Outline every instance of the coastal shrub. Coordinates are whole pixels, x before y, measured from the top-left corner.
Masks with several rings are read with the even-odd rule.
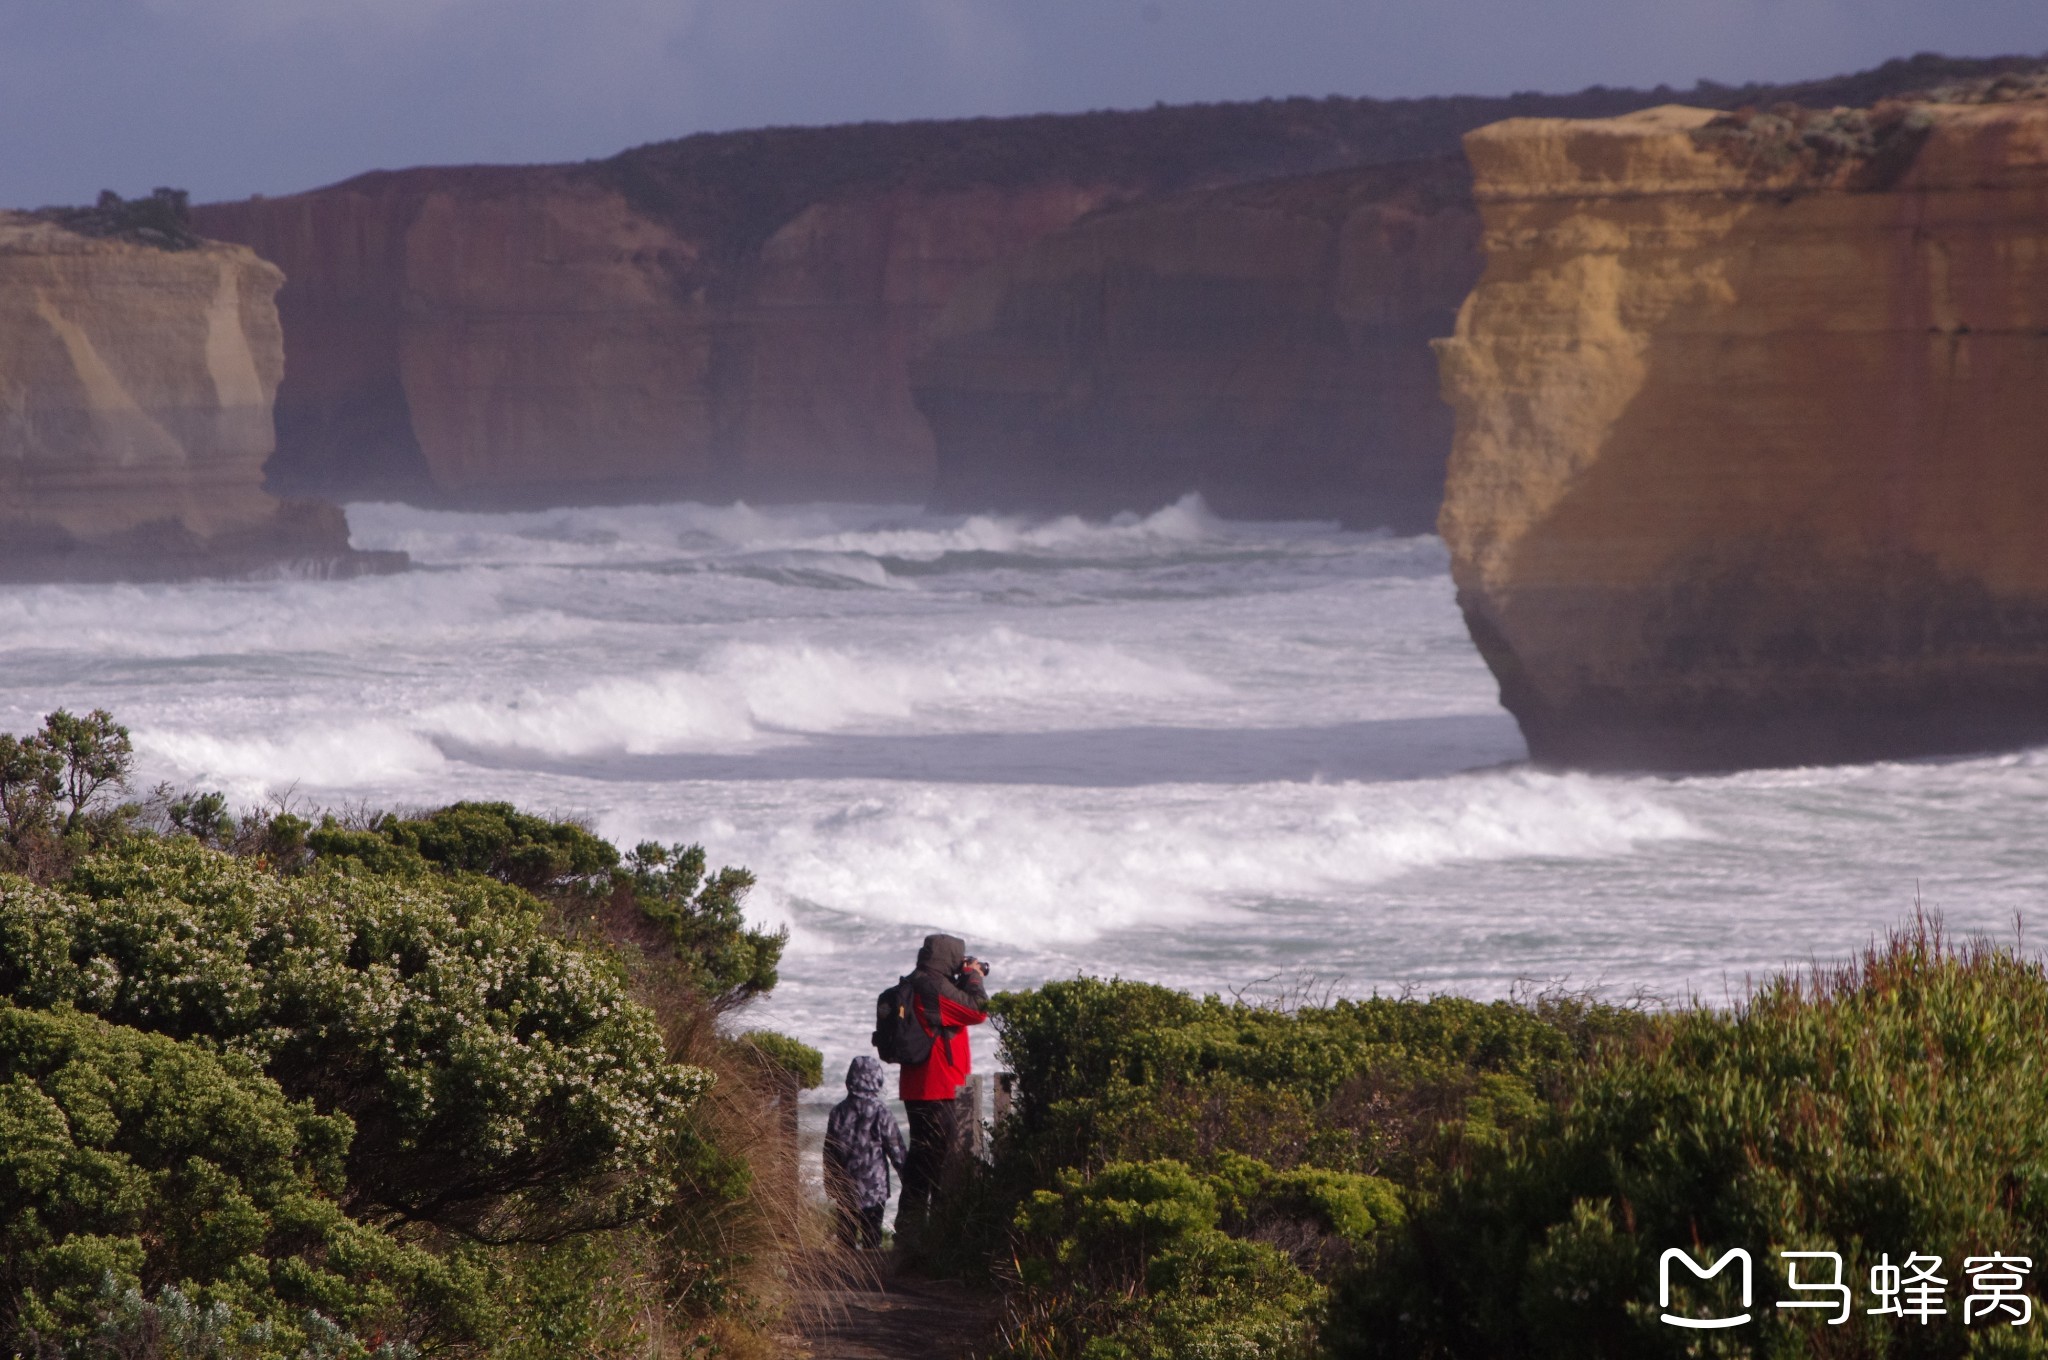
[[[2029,70],[2008,70],[1945,83],[1915,95],[1915,99],[1938,103],[1961,104],[1981,104],[2048,100],[2048,65]]]
[[[83,860],[62,886],[0,880],[0,993],[25,1006],[72,1006],[115,1022],[206,1043],[259,1064],[290,1093],[355,1121],[346,1198],[355,1211],[505,1240],[629,1220],[668,1192],[663,1154],[709,1074],[670,1064],[655,1018],[630,999],[622,972],[603,955],[548,934],[539,905],[524,894],[483,879],[394,878],[359,872],[347,863],[285,879],[191,842],[140,839]]]
[[[98,1335],[156,1331],[190,1354],[297,1356],[323,1337],[332,1356],[363,1356],[375,1347],[360,1338],[393,1335],[430,1343],[463,1340],[460,1273],[442,1260],[350,1219],[339,1206],[350,1123],[291,1100],[245,1058],[118,1025],[66,1008],[37,1012],[0,1004],[0,1335],[26,1339],[34,1348],[76,1349]]]
[[[313,824],[281,805],[231,812],[224,793],[181,791],[160,784],[144,803],[130,810],[131,828],[140,833],[189,838],[202,845],[255,861],[259,867],[281,875],[297,872],[308,866],[312,856],[307,841]]]
[[[1701,1334],[1660,1323],[1656,1280],[1663,1251],[1679,1247],[1705,1264],[1740,1246],[1756,1263],[1754,1323],[1725,1335],[1729,1354],[1904,1357],[2044,1354],[2040,1318],[2019,1329],[2005,1313],[1964,1326],[1965,1258],[2001,1254],[2048,1263],[2048,1059],[2048,979],[2039,963],[1990,947],[1949,950],[1925,927],[1871,951],[1854,967],[1776,980],[1729,1013],[1696,1008],[1658,1018],[1639,1047],[1616,1054],[1590,1075],[1567,1105],[1498,1155],[1450,1177],[1339,1296],[1327,1335],[1333,1354],[1345,1357],[1672,1357],[1704,1353]],[[1918,1253],[1940,1257],[1945,1314],[1926,1321],[1872,1313],[1871,1267]],[[1854,1308],[1838,1326],[1832,1309],[1778,1309],[1777,1300],[1794,1298],[1779,1251],[1839,1252]],[[1806,1267],[1801,1281],[1834,1278],[1824,1261]]]
[[[1184,1355],[1250,1360],[1309,1355],[1312,1316],[1322,1291],[1275,1246],[1222,1232],[1223,1204],[1242,1182],[1223,1188],[1175,1160],[1111,1163],[1092,1176],[1063,1172],[1056,1189],[1036,1191],[1018,1213],[1018,1271],[1025,1291],[1010,1321],[1012,1355],[1085,1357],[1089,1360],[1176,1360]]]
[[[1602,1042],[1627,1035],[1642,1023],[1636,1011],[1560,996],[1529,1005],[1440,996],[1426,1000],[1379,998],[1289,1009],[1202,998],[1143,983],[1078,979],[994,999],[1004,1055],[1017,1075],[1019,1116],[1011,1147],[1047,1177],[1061,1168],[1161,1156],[1201,1163],[1225,1152],[1247,1153],[1278,1165],[1313,1165],[1414,1181],[1473,1147],[1496,1145],[1539,1113],[1571,1072]]]
[[[46,716],[42,730],[30,740],[39,742],[57,757],[59,766],[58,797],[66,808],[61,830],[74,833],[111,791],[125,788],[132,766],[132,746],[128,730],[115,722],[109,712],[96,709],[81,718],[60,709]]]
[[[780,957],[788,939],[786,931],[765,932],[746,926],[741,903],[755,878],[745,869],[726,867],[709,874],[703,847],[642,842],[627,857],[625,886],[640,915],[660,931],[677,956],[690,961],[693,983],[717,1013],[728,1012],[774,989]]]
[[[681,970],[680,980],[717,1014],[731,1011],[774,988],[787,932],[756,929],[746,922],[742,903],[754,877],[742,868],[726,867],[710,873],[702,846],[641,843],[627,856],[583,826],[522,813],[509,804],[463,802],[412,817],[387,814],[353,828],[330,816],[304,838],[314,856],[330,861],[355,860],[377,874],[478,874],[527,890],[548,902],[565,924],[592,925],[606,939],[659,955]]]
[[[62,1165],[106,1169],[116,1152],[138,1168],[121,1184],[64,1174],[62,1204],[26,1203],[0,1265],[41,1271],[0,1306],[0,1344],[25,1355],[325,1360],[347,1356],[582,1357],[768,1353],[784,1257],[806,1222],[781,1132],[788,1077],[817,1081],[819,1053],[785,1036],[730,1037],[721,1017],[774,984],[783,935],[749,928],[739,906],[752,877],[736,867],[709,873],[701,848],[643,846],[627,857],[583,826],[492,803],[463,803],[402,817],[357,809],[303,817],[285,800],[237,812],[220,793],[159,787],[139,803],[116,803],[131,770],[127,733],[102,710],[80,719],[60,710],[35,733],[0,741],[0,1012],[57,1020],[179,1058],[201,1078],[135,1085],[134,1128],[208,1133],[189,1117],[207,1083],[248,1086],[254,1106],[239,1126],[277,1156],[243,1164],[189,1141],[182,1164],[164,1148],[103,1147],[66,1101],[91,1086],[74,1060],[48,1090],[80,1152]],[[211,1222],[241,1254],[195,1258],[176,1236]],[[0,1130],[0,1176],[11,1150],[51,1160],[24,1129]],[[272,1104],[303,1137],[295,1153],[279,1144]],[[259,1234],[247,1207],[284,1214]],[[95,1185],[121,1200],[95,1219]]]
[[[1907,103],[1887,100],[1873,109],[1841,108],[1815,109],[1784,102],[1765,111],[1746,106],[1718,116],[1691,133],[1695,144],[1760,180],[1793,172],[1816,182],[1839,178],[1851,187],[1868,190],[1890,187],[1909,167],[1934,126],[1926,111]]]
[[[195,834],[133,834],[83,858],[57,883],[0,878],[0,996],[41,1013],[87,1013],[243,1064],[349,1131],[337,1180],[322,1184],[342,1220],[453,1275],[438,1305],[459,1322],[435,1348],[472,1356],[637,1355],[715,1349],[743,1355],[776,1321],[767,1301],[788,1227],[774,1206],[793,1201],[770,1122],[764,1049],[722,1037],[694,991],[644,987],[650,974],[539,897],[476,871],[441,871],[412,848],[373,836],[396,859],[334,854],[282,866],[245,835],[253,820],[274,828],[285,815],[246,815],[218,834],[252,847],[241,855],[203,845]],[[67,1315],[64,1354],[88,1331],[118,1354],[175,1354],[152,1341],[201,1292],[159,1297],[166,1276],[149,1256],[133,1289],[120,1283]],[[368,1333],[368,1340],[425,1335],[415,1307],[411,1329]],[[226,827],[201,805],[186,814],[201,827]],[[778,1057],[801,1064],[802,1048],[788,1040]]]
[[[117,238],[170,251],[196,248],[202,241],[191,229],[188,190],[158,186],[147,198],[125,199],[114,190],[102,190],[92,207],[53,207],[38,210],[35,215],[82,235],[99,238]]]
[[[510,804],[462,802],[413,817],[380,819],[376,832],[394,846],[415,852],[423,861],[442,870],[482,874],[538,894],[562,893],[581,888],[609,888],[609,872],[620,864],[617,849],[582,826],[523,813]]]
[[[821,1051],[792,1037],[770,1030],[751,1030],[738,1035],[738,1043],[758,1055],[772,1070],[785,1076],[803,1090],[815,1089],[823,1084],[823,1055]]]
[[[1543,997],[1530,1004],[1384,998],[1287,1007],[1197,997],[1148,984],[1080,978],[993,999],[1004,1055],[1017,1077],[1015,1116],[997,1133],[995,1162],[955,1194],[951,1209],[959,1233],[987,1245],[1006,1293],[1006,1353],[1012,1357],[1269,1356],[1308,1354],[1316,1347],[1323,1301],[1332,1284],[1372,1268],[1384,1241],[1407,1221],[1406,1196],[1421,1194],[1471,1159],[1491,1156],[1545,1116],[1597,1050],[1635,1035],[1645,1023],[1639,1012],[1568,997]]]

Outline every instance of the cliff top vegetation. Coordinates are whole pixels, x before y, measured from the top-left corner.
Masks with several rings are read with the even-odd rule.
[[[80,235],[97,239],[117,239],[165,250],[193,249],[201,244],[201,238],[191,230],[189,195],[186,190],[159,186],[148,197],[129,200],[112,190],[103,190],[94,204],[88,207],[45,207],[30,214]]]
[[[1695,141],[1759,180],[1781,178],[1795,170],[1801,179],[1863,190],[1879,190],[1892,185],[1909,166],[1934,123],[1922,105],[1992,104],[2048,100],[2048,65],[2035,64],[1950,80],[1933,87],[1885,94],[1869,108],[1845,107],[1816,108],[1783,99],[1764,109],[1747,103],[1712,120],[1693,133]]]
[[[1387,100],[1333,96],[1000,118],[770,129],[699,135],[629,150],[591,167],[643,212],[719,243],[732,253],[748,253],[804,206],[853,189],[917,188],[925,191],[1054,182],[1118,185],[1145,196],[1194,188],[1455,153],[1463,132],[1508,117],[1606,117],[1669,101],[1721,108],[1780,103],[1817,107],[1867,103],[1939,82],[1986,78],[2039,63],[2037,58],[1958,59],[1922,54],[1851,75],[1794,84],[1729,86],[1702,80],[1690,90],[1593,87],[1571,94],[1518,93],[1503,97],[1453,96]]]
[[[1062,183],[1111,187],[1132,198],[1358,166],[1455,154],[1465,131],[1510,117],[1608,117],[1671,101],[1724,109],[1787,103],[1816,108],[1866,104],[1914,90],[2039,66],[2037,57],[1966,59],[1922,54],[1849,75],[1799,83],[1726,85],[1704,80],[1688,90],[1593,87],[1575,93],[1378,99],[1328,96],[1013,117],[772,128],[701,134],[642,146],[577,166],[465,167],[370,173],[333,187],[372,192],[522,192],[537,174],[593,182],[621,193],[637,210],[704,244],[712,261],[740,261],[808,205],[846,194],[904,189],[931,191]]]

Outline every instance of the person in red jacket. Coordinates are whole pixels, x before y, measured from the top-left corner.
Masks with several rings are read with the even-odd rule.
[[[966,955],[964,941],[951,935],[933,934],[924,939],[913,975],[922,1023],[934,1040],[928,1061],[901,1067],[899,1097],[904,1101],[910,1128],[909,1147],[902,1173],[902,1194],[896,1221],[897,1236],[914,1235],[927,1215],[957,1138],[955,1095],[971,1074],[971,1052],[966,1028],[986,1021],[985,965]]]

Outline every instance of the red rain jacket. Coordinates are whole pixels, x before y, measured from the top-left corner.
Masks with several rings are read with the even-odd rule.
[[[971,1073],[971,1051],[966,1028],[986,1021],[986,999],[978,979],[970,973],[966,988],[954,984],[965,957],[965,942],[948,934],[927,935],[919,954],[916,977],[921,974],[919,1018],[933,1038],[932,1056],[925,1062],[900,1068],[899,1096],[906,1101],[952,1100]],[[936,1000],[936,1017],[930,1006]]]
[[[931,1057],[921,1064],[903,1066],[900,1073],[899,1095],[902,1100],[952,1100],[971,1073],[971,1045],[964,1027],[983,1023],[987,1018],[986,1013],[958,1003],[943,995],[938,998],[941,1027],[932,1028],[933,1042]]]

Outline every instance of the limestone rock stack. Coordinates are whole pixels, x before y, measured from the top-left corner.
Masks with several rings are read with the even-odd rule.
[[[280,561],[303,561],[330,570],[353,561],[341,513],[330,507],[282,504],[263,490],[264,464],[273,449],[272,402],[284,362],[274,297],[282,276],[245,248],[209,243],[176,248],[80,234],[37,216],[0,213],[0,578],[156,576],[242,570]]]
[[[1870,111],[1725,117],[1675,106],[1602,121],[1511,119],[1466,137],[1485,233],[1486,271],[1441,350],[1442,380],[1457,423],[1442,521],[1466,618],[1538,760],[1592,766],[1695,770],[1972,750],[2048,739],[2048,118],[2048,106],[2009,78],[1958,102],[1892,103]]]

